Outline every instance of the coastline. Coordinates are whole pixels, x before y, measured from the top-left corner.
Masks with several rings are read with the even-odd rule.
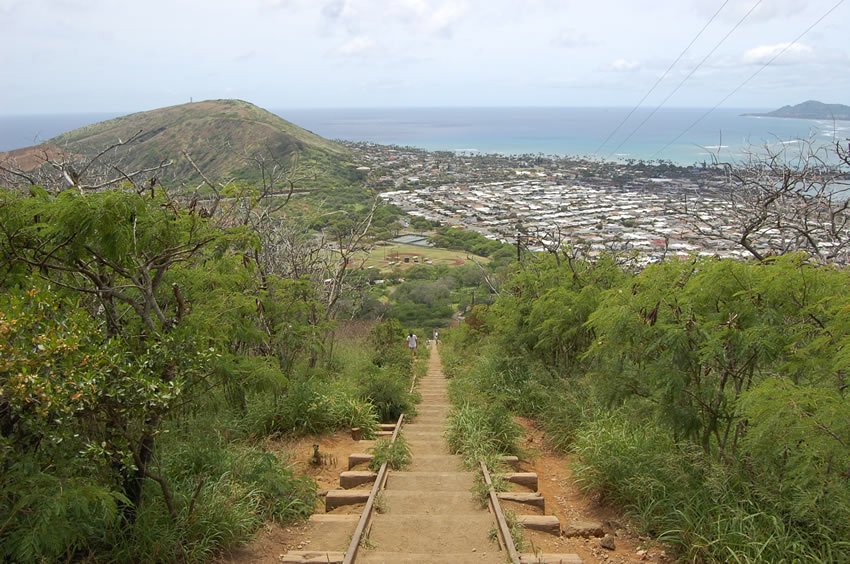
[[[328,139],[414,147],[432,151],[450,151],[458,154],[541,155],[621,162],[659,159],[686,166],[711,161],[716,150],[721,150],[720,159],[744,157],[747,148],[796,139],[846,137],[845,130],[850,131],[850,122],[840,122],[837,127],[831,122],[756,116],[760,109],[744,108],[720,109],[662,153],[656,154],[686,128],[705,109],[691,108],[664,108],[624,144],[623,140],[648,114],[640,109],[600,151],[596,151],[629,110],[617,107],[577,108],[386,108],[274,109],[272,113]],[[29,116],[0,116],[0,152],[30,146],[72,129],[116,116],[112,113]]]

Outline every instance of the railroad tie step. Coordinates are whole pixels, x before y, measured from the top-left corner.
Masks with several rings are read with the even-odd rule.
[[[525,486],[536,492],[538,489],[538,477],[536,473],[532,472],[517,472],[515,473],[511,473],[501,474],[502,478],[509,482]]]
[[[572,553],[564,553],[560,554],[554,553],[542,553],[538,554],[530,553],[525,553],[520,555],[520,564],[583,564],[583,561],[579,555]]]
[[[455,553],[401,552],[367,551],[359,552],[357,556],[357,563],[369,564],[478,564],[485,562],[504,562],[504,558],[499,558],[497,549],[491,549],[491,560],[487,560],[488,554],[484,551]]]
[[[346,489],[354,488],[360,485],[374,482],[378,475],[374,472],[368,471],[356,471],[350,470],[339,473],[339,479],[340,487]]]
[[[336,564],[341,564],[344,560],[345,553],[341,552],[304,551],[290,551],[285,554],[279,562],[286,564],[309,564],[313,563]]]
[[[360,464],[367,463],[371,462],[374,458],[372,454],[364,453],[351,453],[348,458],[348,469],[350,470],[356,466]]]
[[[308,520],[312,523],[354,523],[358,522],[360,518],[360,514],[329,514],[315,513],[310,516]]]
[[[325,510],[330,511],[336,508],[347,505],[353,505],[367,502],[370,494],[370,490],[330,490],[325,497]]]
[[[351,427],[351,440],[353,440],[363,444],[373,444],[376,442],[372,439],[363,440],[363,429],[359,427]],[[391,437],[394,431],[380,430],[375,432],[375,437]]]
[[[545,512],[545,498],[538,492],[498,492],[497,497],[501,500],[506,501],[510,501],[538,507]]]
[[[502,463],[510,465],[515,466],[519,464],[519,457],[512,455],[504,455],[499,457],[499,459]]]
[[[396,423],[382,423],[380,424],[379,425],[379,429],[385,431],[394,431],[396,427]]]
[[[516,517],[519,524],[525,528],[549,533],[557,535],[560,535],[560,522],[556,515],[517,515]]]

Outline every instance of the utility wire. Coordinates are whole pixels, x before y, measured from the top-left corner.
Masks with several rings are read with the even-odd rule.
[[[772,63],[794,45],[803,37],[840,6],[846,0],[839,0],[837,3],[801,33],[790,43],[783,48],[753,73],[716,104],[699,117],[677,136],[653,155],[652,159],[654,159],[672,145],[715,110],[735,94]]]
[[[730,0],[725,0],[723,3],[691,41],[644,95],[625,117],[605,139],[594,152],[594,154],[598,153],[621,128],[669,73],[685,54],[694,44],[708,27],[716,18]]]
[[[737,30],[755,9],[761,4],[763,0],[758,0],[744,15],[709,52],[688,74],[664,100],[657,106],[652,111],[638,126],[633,129],[626,138],[621,141],[614,150],[610,153],[609,157],[614,155],[617,151],[637,133],[647,121],[655,115],[655,114],[690,78],[726,40],[733,32]]]

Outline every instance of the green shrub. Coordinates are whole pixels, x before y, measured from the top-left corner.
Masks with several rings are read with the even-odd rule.
[[[542,403],[542,408],[534,415],[546,434],[546,441],[551,447],[560,452],[568,452],[572,450],[572,446],[579,430],[585,422],[595,419],[598,415],[605,412],[605,405],[597,398],[592,386],[588,383],[586,378],[570,378],[560,382],[559,386],[546,387],[536,382],[530,382],[528,387],[535,387],[543,398]]]
[[[394,366],[406,374],[410,371],[413,361],[410,351],[406,348],[405,339],[406,333],[401,324],[396,320],[392,319],[378,324],[370,331],[369,344],[373,350],[371,360],[374,365],[380,367],[387,367]]]
[[[386,438],[380,439],[372,449],[373,458],[369,466],[373,471],[377,471],[386,462],[391,470],[401,470],[408,466],[412,460],[411,452],[408,443],[400,433],[394,442]]]

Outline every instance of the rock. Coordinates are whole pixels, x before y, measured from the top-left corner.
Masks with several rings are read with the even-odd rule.
[[[563,536],[570,538],[579,537],[587,538],[596,537],[602,537],[604,534],[602,523],[594,521],[575,521],[564,527]]]
[[[476,552],[477,550],[478,549],[474,548],[473,547],[472,552]]]
[[[612,551],[616,549],[615,541],[613,535],[606,534],[599,543],[602,548]]]
[[[636,555],[638,556],[640,560],[645,560],[647,556],[648,551],[644,549],[636,551]]]
[[[609,520],[604,522],[604,524],[607,528],[612,529],[620,529],[623,527],[622,526],[618,521],[614,520]]]

